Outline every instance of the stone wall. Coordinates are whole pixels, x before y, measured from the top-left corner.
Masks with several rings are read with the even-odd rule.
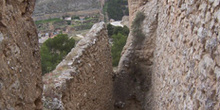
[[[31,17],[34,7],[35,0],[1,0],[0,3],[0,110],[40,110],[42,106],[41,101],[42,86],[41,79],[40,54],[39,55],[38,39],[35,26],[33,21]]]
[[[220,30],[219,26],[220,22],[220,0],[168,0],[164,1],[154,0],[139,0],[133,1],[129,0],[130,18],[130,24],[136,17],[136,12],[141,12],[144,16],[140,26],[139,34],[135,34],[135,29],[132,28],[122,55],[116,75],[112,77],[111,53],[106,29],[103,23],[99,23],[93,26],[88,35],[82,40],[77,45],[57,67],[53,72],[46,75],[43,79],[44,85],[43,100],[45,109],[88,110],[180,110],[184,109],[191,110],[218,110],[220,103],[220,86],[219,82],[220,72],[220,34]],[[7,110],[42,110],[41,97],[42,90],[40,60],[38,42],[36,30],[31,16],[35,0],[2,0],[0,3],[0,97],[0,109]]]
[[[192,0],[188,1],[178,0],[168,0],[167,2],[163,1],[159,1],[158,4],[159,9],[158,12],[158,24],[156,46],[154,57],[155,61],[153,82],[154,92],[155,105],[155,109],[167,109],[178,110],[182,109],[193,110],[218,110],[220,107],[220,82],[219,78],[220,72],[220,47],[219,43],[220,39],[220,1],[218,0]]]
[[[50,109],[81,110],[113,110],[112,83],[112,70],[113,72],[112,65],[111,54],[108,37],[104,23],[104,22],[94,25],[90,31],[77,45],[57,67],[52,73],[50,73],[43,78],[45,86],[44,87],[44,103],[45,107]]]
[[[126,45],[122,54],[122,57],[120,61],[118,73],[117,73],[114,85],[115,89],[113,94],[116,96],[115,107],[120,109],[129,110],[137,109],[134,110],[180,110],[184,109],[191,110],[219,110],[220,100],[219,94],[220,90],[219,81],[220,68],[219,63],[220,54],[219,35],[220,30],[219,26],[220,22],[220,0],[210,0],[206,1],[202,0],[165,0],[167,1],[151,0],[146,1],[138,0],[136,1],[129,1],[130,17],[130,22],[134,21],[137,11],[144,13],[145,17],[141,26],[142,31],[144,34],[144,39],[138,36],[134,36],[132,28]],[[139,39],[140,42],[134,43]]]

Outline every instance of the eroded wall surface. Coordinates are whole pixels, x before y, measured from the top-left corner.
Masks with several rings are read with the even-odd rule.
[[[182,109],[193,110],[218,110],[220,107],[220,82],[219,78],[220,72],[220,47],[219,43],[220,39],[220,5],[220,0],[191,0],[187,1],[179,0],[170,0],[166,1],[159,1],[158,6],[159,7],[158,14],[158,25],[157,33],[156,48],[154,56],[155,61],[153,81],[155,104],[155,109],[167,109],[178,110]]]
[[[42,106],[41,101],[42,86],[41,79],[40,54],[39,55],[38,39],[36,29],[33,21],[31,17],[34,8],[34,4],[35,0],[1,0],[0,3],[0,110],[40,110]]]
[[[219,95],[220,90],[219,81],[220,68],[219,64],[220,48],[219,42],[220,36],[219,34],[220,30],[219,26],[220,22],[220,0],[170,0],[162,1],[156,0],[140,1],[142,0],[134,1],[129,0],[129,4],[130,14],[130,22],[134,21],[137,11],[144,13],[145,18],[141,26],[142,31],[145,35],[144,39],[141,38],[141,42],[136,43],[141,46],[134,45],[134,41],[140,38],[139,36],[133,36],[131,32],[135,29],[132,29],[126,45],[122,54],[116,79],[114,95],[116,96],[115,105],[116,109],[123,109],[128,110],[136,107],[137,110],[180,110],[184,109],[189,110],[218,110],[220,99]],[[152,75],[148,79],[148,75]],[[146,83],[150,80],[151,83]],[[140,74],[143,76],[138,76]]]
[[[44,77],[44,104],[46,108],[54,109],[77,110],[113,110],[113,99],[112,95],[113,87],[112,73],[113,71],[112,67],[112,63],[110,47],[107,33],[104,22],[100,22],[102,23],[95,24],[87,35],[77,45],[57,67],[53,72],[45,76]]]

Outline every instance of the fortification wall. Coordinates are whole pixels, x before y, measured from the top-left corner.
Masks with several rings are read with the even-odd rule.
[[[219,26],[220,22],[220,0],[214,0],[205,1],[201,0],[192,0],[188,1],[178,0],[169,0],[165,1],[153,0],[144,1],[140,0],[138,1],[129,1],[130,17],[130,22],[135,20],[138,12],[142,13],[145,17],[141,22],[141,31],[144,37],[140,34],[133,35],[137,29],[131,28],[131,32],[129,36],[120,61],[119,68],[116,79],[115,88],[116,99],[115,103],[118,108],[129,110],[136,107],[138,110],[147,109],[151,110],[153,109],[158,110],[162,109],[177,110],[185,109],[190,110],[204,109],[209,110],[218,110],[220,98],[218,94],[220,89],[219,82],[219,53],[220,49],[219,42],[220,36],[219,34],[220,30]],[[118,96],[116,94],[124,94]],[[148,83],[149,80],[152,83]],[[124,88],[122,89],[116,89],[118,88]]]
[[[220,90],[220,79],[219,81],[220,67],[219,63],[220,57],[220,47],[219,43],[220,39],[220,5],[220,0],[210,0],[206,1],[202,0],[193,0],[189,1],[175,0],[168,0],[167,2],[159,1],[158,4],[159,9],[158,12],[158,24],[156,46],[154,57],[154,68],[153,85],[154,89],[155,109],[164,109],[181,110],[179,109],[196,110],[202,109],[209,110],[218,110],[220,107],[220,96],[219,98]]]
[[[44,93],[44,102],[47,108],[51,108],[48,106],[52,105],[52,109],[62,108],[66,110],[113,110],[113,100],[112,93],[113,89],[112,74],[113,71],[112,66],[111,54],[108,37],[105,26],[104,22],[100,22],[102,23],[95,24],[87,35],[77,45],[57,67],[53,72],[44,77],[44,82],[45,86]]]

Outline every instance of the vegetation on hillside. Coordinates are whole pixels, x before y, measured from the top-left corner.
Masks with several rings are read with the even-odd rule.
[[[110,19],[119,20],[121,20],[124,15],[129,15],[129,12],[127,7],[128,3],[127,0],[110,0],[106,2],[104,7],[103,10],[104,14],[107,12]]]
[[[46,41],[45,41],[41,47],[40,53],[41,55],[42,72],[43,76],[46,73],[50,72],[56,68],[56,67],[63,59],[71,50],[74,46],[75,44],[75,40],[71,38],[69,38],[67,34],[60,34],[53,38],[50,38]]]
[[[57,30],[63,30],[65,31],[67,29],[77,31],[86,30],[90,29],[93,25],[94,24],[98,22],[99,22],[99,15],[96,15],[92,16],[87,16],[82,20],[81,21],[79,16],[74,16],[70,17],[73,19],[69,20],[66,20],[64,19],[69,16],[65,16],[64,15],[62,19],[58,18],[55,18],[43,20],[35,21],[35,23],[38,29],[38,32],[43,34],[51,32],[55,32],[57,28]]]
[[[111,50],[112,56],[112,63],[114,67],[118,66],[119,61],[121,56],[121,52],[122,52],[124,46],[125,46],[128,34],[129,34],[129,28],[125,26],[126,27],[119,27],[115,26],[117,27],[110,25],[112,24],[108,24],[107,27],[108,31],[108,35],[109,35],[111,39],[112,37],[113,42]]]
[[[62,21],[60,18],[53,18],[51,19],[43,20],[35,21],[36,26],[37,25],[40,24],[53,22]]]

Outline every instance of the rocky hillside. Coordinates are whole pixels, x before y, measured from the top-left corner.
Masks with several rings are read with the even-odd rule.
[[[33,15],[33,16],[35,20],[39,20],[53,18],[57,18],[68,15],[68,16],[77,15],[89,14],[98,13],[101,8],[101,7],[103,4],[103,0],[36,0],[36,4],[35,9]]]

